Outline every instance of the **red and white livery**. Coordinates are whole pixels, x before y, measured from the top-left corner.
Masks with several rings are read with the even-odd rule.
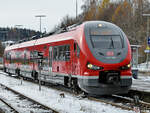
[[[102,21],[89,21],[70,29],[66,32],[53,35],[37,39],[16,44],[10,46],[5,49],[4,56],[4,71],[8,73],[14,74],[18,74],[19,76],[28,77],[36,80],[37,79],[48,82],[54,82],[61,83],[68,86],[75,88],[79,87],[82,90],[88,93],[99,95],[114,94],[123,93],[127,93],[132,83],[132,76],[130,64],[131,58],[131,50],[129,42],[124,32],[117,26],[111,23]]]

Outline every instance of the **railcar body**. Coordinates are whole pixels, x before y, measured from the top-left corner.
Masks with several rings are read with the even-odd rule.
[[[62,33],[30,41],[24,42],[10,46],[5,49],[4,56],[4,71],[8,73],[13,73],[18,75],[35,79],[40,79],[47,82],[57,82],[74,88],[79,87],[85,92],[98,95],[113,94],[123,93],[127,93],[132,83],[132,75],[130,66],[131,56],[131,50],[129,42],[126,36],[122,30],[114,24],[102,21],[89,21],[71,29],[67,32]],[[42,53],[42,64],[39,59],[39,53]],[[39,64],[41,67],[41,71],[39,71]],[[41,72],[41,74],[39,77],[39,72]]]

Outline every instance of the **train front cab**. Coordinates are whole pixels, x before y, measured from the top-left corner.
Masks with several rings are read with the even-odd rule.
[[[128,40],[122,30],[113,24],[102,22],[90,22],[92,23],[85,24],[85,43],[87,43],[87,45],[92,55],[87,51],[85,56],[87,56],[85,67],[84,71],[78,80],[78,83],[82,90],[83,90],[88,93],[99,95],[121,94],[127,93],[132,84],[131,69],[130,65],[131,55],[131,50]],[[105,27],[100,27],[103,26]],[[97,39],[100,38],[102,39]]]

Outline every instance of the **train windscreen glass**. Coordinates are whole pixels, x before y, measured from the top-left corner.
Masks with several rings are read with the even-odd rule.
[[[110,29],[106,28],[108,29],[92,29],[90,33],[92,45],[93,45],[93,48],[109,49],[119,49],[123,48],[122,41],[122,37],[121,39],[120,33],[119,33],[114,30]]]

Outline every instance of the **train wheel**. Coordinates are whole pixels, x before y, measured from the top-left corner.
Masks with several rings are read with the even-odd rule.
[[[23,76],[20,77],[23,77],[23,80],[27,80],[27,78]]]
[[[31,76],[35,79],[33,80],[38,80],[38,73],[36,71],[32,71],[32,72]]]
[[[8,74],[9,76],[13,76],[12,75],[9,71]]]
[[[41,85],[45,85],[45,82],[43,81],[41,81]]]
[[[68,77],[64,77],[64,85],[67,86],[68,86],[69,78]]]
[[[4,66],[3,71],[6,72],[6,67],[5,68]]]
[[[79,86],[78,85],[78,80],[76,78],[72,78],[71,76],[67,77],[64,77],[64,85],[70,87],[74,93],[78,94],[80,90]]]
[[[16,72],[17,76],[20,76],[20,70],[18,69],[16,69]]]
[[[78,81],[75,77],[75,79],[72,79],[72,89],[74,93],[78,94],[80,90],[80,89],[78,85]]]

